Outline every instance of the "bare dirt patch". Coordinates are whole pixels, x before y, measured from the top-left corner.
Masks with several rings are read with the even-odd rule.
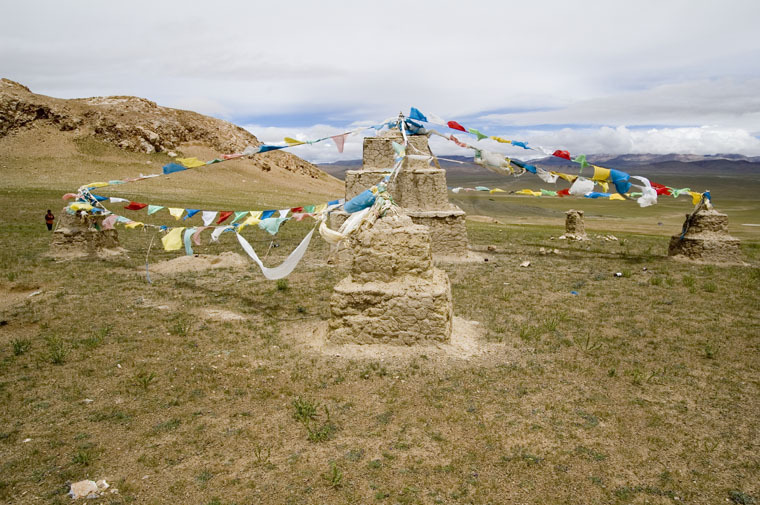
[[[185,255],[150,265],[149,269],[151,273],[155,273],[165,275],[173,275],[190,272],[200,272],[212,269],[232,268],[233,269],[244,269],[250,267],[250,261],[238,253],[229,251],[216,255],[199,254],[191,255]]]

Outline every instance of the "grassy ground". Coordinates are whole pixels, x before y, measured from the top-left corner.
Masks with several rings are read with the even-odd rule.
[[[568,243],[549,239],[562,233],[562,226],[468,224],[472,244],[497,246],[487,262],[444,267],[451,278],[456,316],[482,323],[477,345],[485,352],[467,359],[422,352],[395,359],[359,359],[322,353],[303,344],[311,338],[306,329],[329,318],[330,289],[345,273],[324,265],[326,246],[316,238],[305,262],[285,282],[266,281],[257,270],[221,270],[144,278],[144,263],[150,233],[119,231],[129,256],[108,260],[54,261],[45,257],[50,237],[42,223],[42,211],[60,198],[60,190],[43,188],[4,193],[0,226],[0,501],[7,503],[67,503],[68,481],[105,478],[120,490],[99,502],[160,504],[329,503],[754,503],[760,501],[760,278],[758,241],[744,239],[743,250],[751,266],[699,266],[668,261],[666,236],[635,234],[611,227],[619,242]],[[267,261],[284,257],[309,228],[305,223],[289,223]],[[232,237],[223,236],[219,245],[198,248],[206,254],[238,249]],[[226,321],[206,315],[208,307],[243,315],[243,320]],[[177,256],[153,248],[151,263]],[[265,250],[270,241],[263,234],[254,238],[257,250]],[[559,249],[560,254],[538,255],[540,248]]]

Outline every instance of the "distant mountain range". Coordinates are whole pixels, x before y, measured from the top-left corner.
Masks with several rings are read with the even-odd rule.
[[[683,154],[627,154],[621,155],[602,154],[586,156],[589,163],[642,175],[663,174],[707,175],[716,173],[760,177],[760,157],[750,157],[734,154],[699,155]],[[465,156],[446,156],[447,159],[454,160],[462,163],[440,160],[440,165],[453,177],[465,175],[470,176],[487,175],[491,172],[473,163],[473,158]],[[358,159],[319,164],[320,169],[340,179],[345,179],[345,171],[360,169],[363,162]],[[553,170],[567,169],[570,173],[577,173],[579,165],[557,157],[550,156],[543,158],[531,160],[531,164]]]

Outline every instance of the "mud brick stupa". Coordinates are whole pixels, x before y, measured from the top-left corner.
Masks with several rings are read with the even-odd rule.
[[[427,226],[430,230],[432,254],[435,259],[455,259],[468,257],[468,242],[465,224],[465,212],[449,202],[445,170],[431,166],[428,160],[407,158],[396,178],[388,184],[388,191],[403,213],[410,217],[415,224]],[[365,138],[363,148],[363,165],[361,170],[349,170],[346,174],[346,201],[381,181],[394,166],[394,158],[393,141],[403,144],[403,137],[399,129],[391,129],[378,136]],[[428,138],[423,135],[408,135],[407,154],[432,154],[428,145]],[[337,215],[337,222],[342,221],[346,217]]]
[[[668,255],[677,259],[686,259],[709,263],[742,263],[742,255],[740,247],[740,240],[728,234],[728,216],[713,209],[702,208],[695,212],[686,216],[683,234],[672,236],[669,244]]]
[[[348,275],[335,286],[331,301],[331,318],[329,323],[328,338],[332,343],[379,344],[391,344],[410,345],[428,342],[448,342],[451,336],[453,312],[450,281],[446,273],[433,265],[431,251],[431,238],[427,227],[413,223],[412,219],[397,210],[371,223],[363,224],[349,239],[351,254],[351,267]]]

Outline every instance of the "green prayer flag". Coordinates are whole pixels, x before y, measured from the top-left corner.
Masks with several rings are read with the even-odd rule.
[[[233,224],[245,216],[250,212],[248,211],[236,211],[234,215],[235,216],[233,220],[230,224]]]
[[[478,141],[488,137],[488,136],[483,134],[477,130],[472,128],[468,129],[469,134],[470,133],[477,136],[478,140]]]

